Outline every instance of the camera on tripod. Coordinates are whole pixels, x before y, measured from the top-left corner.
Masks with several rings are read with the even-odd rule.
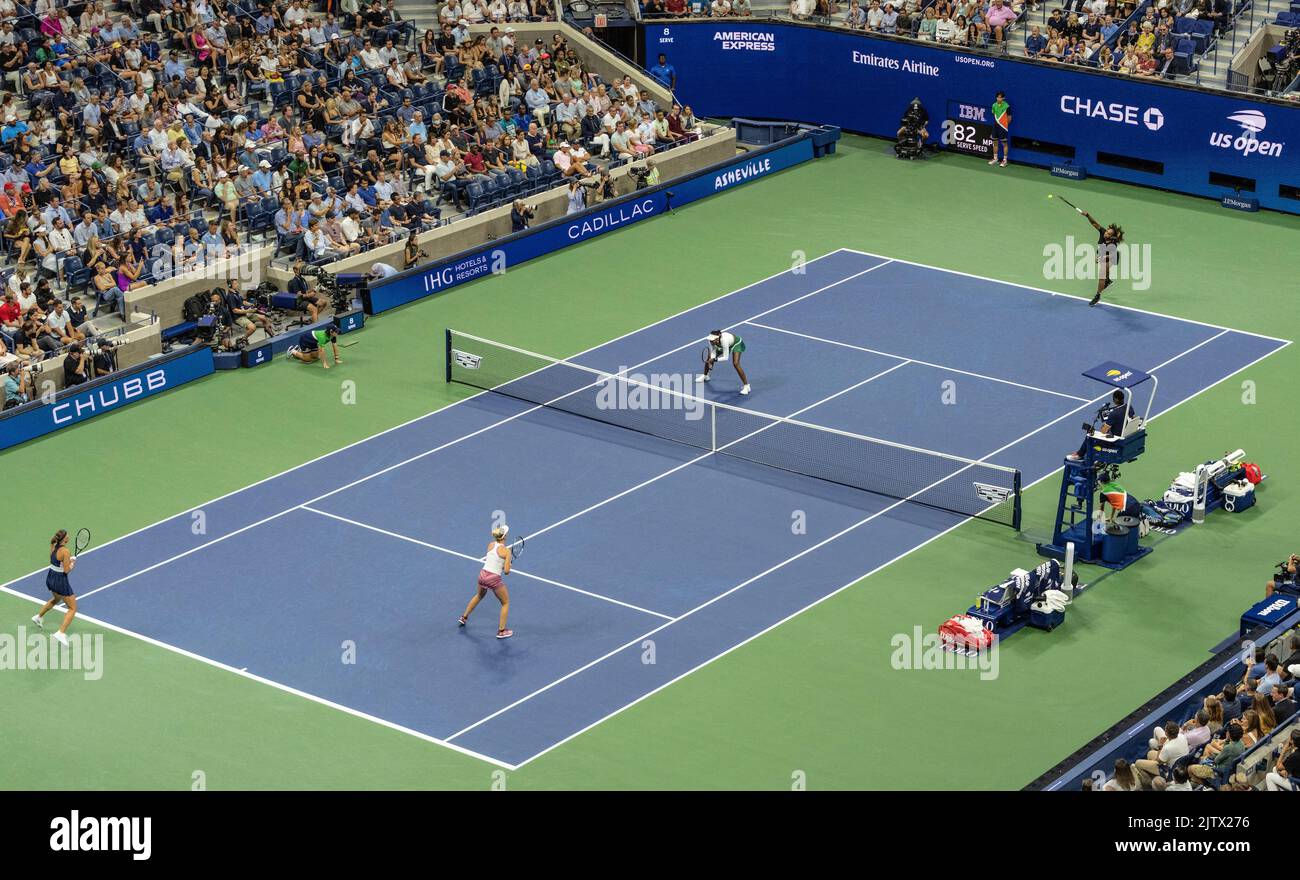
[[[918,96],[909,103],[900,120],[894,147],[896,157],[906,159],[916,159],[922,155],[925,138],[929,135],[926,126],[930,118]]]
[[[319,266],[307,265],[302,268],[302,276],[316,278],[318,291],[329,298],[333,309],[337,314],[352,310],[353,291],[365,286],[367,282],[366,275],[361,273],[349,273],[335,274]]]
[[[648,187],[648,178],[652,172],[651,168],[631,166],[628,170],[628,174],[635,180],[635,189],[643,189]]]

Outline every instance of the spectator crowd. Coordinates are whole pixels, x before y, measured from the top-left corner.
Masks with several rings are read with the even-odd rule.
[[[1300,790],[1300,724],[1296,688],[1300,681],[1300,635],[1293,634],[1287,641],[1286,658],[1260,647],[1245,659],[1240,682],[1228,683],[1221,691],[1204,696],[1195,712],[1185,720],[1171,719],[1153,731],[1145,757],[1117,759],[1111,776],[1104,780],[1085,779],[1083,786],[1086,790],[1121,791],[1254,790],[1285,791]],[[1268,746],[1261,760],[1243,761],[1256,746]]]
[[[390,0],[86,0],[0,0],[0,247],[1,253],[0,366],[41,357],[79,343],[77,328],[101,309],[121,310],[124,293],[249,252],[253,241],[275,239],[276,253],[319,263],[396,241],[467,211],[487,207],[579,177],[597,178],[600,166],[638,159],[696,136],[700,125],[688,107],[662,106],[629,78],[605,83],[559,33],[529,42],[518,38],[513,24],[554,20],[552,0],[452,0],[439,6],[437,27],[418,34]]]

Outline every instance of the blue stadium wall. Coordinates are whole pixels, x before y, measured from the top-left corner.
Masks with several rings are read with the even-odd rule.
[[[361,296],[366,314],[374,315],[444,291],[535,258],[663,214],[677,206],[725,192],[738,186],[816,158],[821,140],[838,140],[839,132],[815,133],[806,131],[781,142],[712,165],[646,189],[638,190],[573,215],[568,215],[408,271],[371,285]]]
[[[730,21],[644,25],[644,48],[648,66],[663,52],[678,72],[676,96],[701,116],[777,119],[835,125],[847,130],[893,138],[906,103],[918,96],[929,111],[931,141],[939,141],[950,101],[987,108],[997,91],[1006,91],[1013,110],[1012,135],[1074,149],[1073,164],[1096,176],[1218,199],[1234,193],[1234,186],[1210,182],[1213,174],[1254,180],[1254,190],[1241,193],[1257,198],[1261,207],[1300,214],[1300,108],[1030,61],[960,53],[925,44],[801,25]],[[1012,160],[1046,167],[1066,163],[1061,154],[1013,147]],[[1160,171],[1130,168],[1134,159],[1162,164]]]

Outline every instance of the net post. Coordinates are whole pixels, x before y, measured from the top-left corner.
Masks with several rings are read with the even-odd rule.
[[[1013,520],[1012,527],[1017,532],[1021,531],[1021,517],[1022,513],[1021,496],[1021,473],[1017,468],[1013,475]]]
[[[445,330],[445,383],[451,383],[452,379],[452,331],[450,327]]]

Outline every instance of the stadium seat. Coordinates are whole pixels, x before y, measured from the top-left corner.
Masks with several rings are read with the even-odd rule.
[[[528,165],[525,173],[527,186],[526,192],[530,194],[542,190],[545,185],[545,178],[540,168],[535,165]]]
[[[466,188],[466,193],[469,200],[469,213],[473,214],[480,210],[488,201],[488,197],[484,187],[481,183],[476,181],[469,184]]]
[[[69,256],[64,259],[63,266],[64,278],[69,291],[77,291],[84,292],[89,283],[92,276],[91,270],[83,264],[80,258],[76,256]]]
[[[516,169],[511,169],[508,173],[511,182],[510,187],[512,196],[517,197],[521,196],[526,192],[528,185],[527,176],[523,173]]]

